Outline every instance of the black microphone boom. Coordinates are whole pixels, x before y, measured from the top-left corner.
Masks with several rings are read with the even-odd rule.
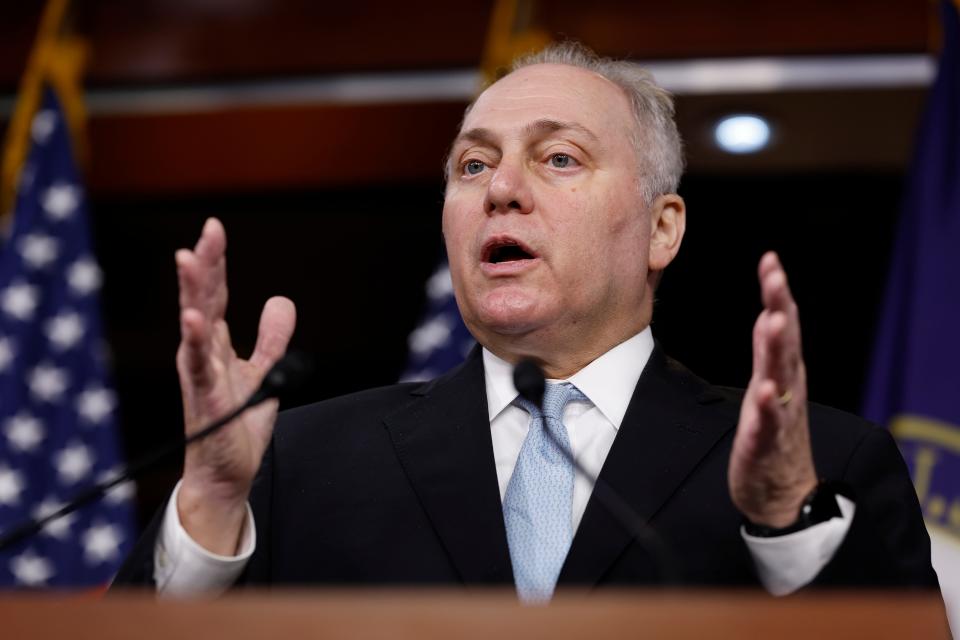
[[[264,377],[259,388],[250,398],[247,403],[252,406],[270,398],[277,397],[301,387],[312,374],[314,368],[312,359],[304,353],[292,352],[286,354],[274,364]]]
[[[312,371],[312,362],[304,354],[288,353],[275,363],[265,376],[259,388],[240,406],[189,437],[170,442],[159,450],[141,458],[126,468],[123,472],[85,489],[59,509],[42,517],[24,521],[0,535],[0,552],[37,533],[51,522],[74,511],[79,508],[100,498],[113,487],[129,480],[171,456],[184,450],[188,445],[211,435],[252,407],[301,386],[309,377]]]
[[[651,526],[602,478],[591,473],[577,460],[570,449],[557,439],[550,429],[545,428],[544,432],[553,444],[558,448],[579,474],[586,478],[593,487],[593,494],[621,527],[646,550],[654,560],[658,568],[662,582],[666,585],[678,585],[680,581],[680,574],[677,561],[667,545]],[[538,365],[530,360],[523,360],[514,367],[514,386],[522,397],[541,409],[546,385],[544,374]]]

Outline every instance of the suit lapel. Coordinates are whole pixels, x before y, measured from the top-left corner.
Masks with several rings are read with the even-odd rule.
[[[482,359],[477,348],[465,364],[449,374],[418,389],[412,402],[384,420],[398,456],[408,477],[450,558],[465,583],[513,583],[513,577],[502,514],[488,415]]]
[[[705,383],[665,356],[658,345],[639,380],[616,438],[599,475],[633,508],[644,521],[649,521],[678,488],[697,464],[726,432],[735,426],[735,419],[717,418],[714,412],[704,411],[704,405],[720,400]],[[596,584],[631,543],[631,536],[592,495],[561,572],[559,583]]]

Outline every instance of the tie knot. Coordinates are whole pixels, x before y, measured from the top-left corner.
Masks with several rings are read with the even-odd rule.
[[[589,402],[588,398],[575,386],[568,382],[556,384],[546,384],[543,400],[543,411],[528,400],[519,395],[512,403],[527,411],[535,419],[542,415],[546,417],[561,421],[564,408],[571,401]]]

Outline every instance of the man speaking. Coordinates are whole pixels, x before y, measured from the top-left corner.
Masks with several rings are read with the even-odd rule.
[[[676,563],[676,579],[683,585],[762,585],[773,594],[788,594],[807,585],[936,586],[927,537],[906,467],[886,432],[840,412],[807,404],[798,312],[777,255],[766,254],[758,267],[764,309],[753,332],[753,374],[745,393],[712,387],[663,354],[650,331],[655,285],[680,248],[686,222],[684,201],[675,193],[684,165],[670,96],[633,65],[598,58],[580,46],[564,43],[520,62],[514,71],[487,89],[469,108],[448,157],[443,229],[456,297],[464,321],[480,345],[462,366],[431,382],[374,389],[285,412],[278,418],[276,404],[260,406],[186,452],[182,481],[119,575],[118,583],[154,583],[161,593],[182,595],[223,590],[235,582],[266,584],[414,584],[515,585],[523,600],[547,600],[557,587],[659,583],[663,557],[594,497],[591,475],[597,476],[654,530]],[[224,317],[227,301],[224,228],[209,219],[195,248],[177,252],[182,339],[177,358],[188,435],[242,403],[285,350],[295,325],[294,305],[275,297],[264,306],[255,353],[246,361],[234,354]],[[538,363],[549,380],[542,407],[518,397],[512,377],[513,366],[526,358]],[[567,446],[588,474],[578,473],[558,448]]]

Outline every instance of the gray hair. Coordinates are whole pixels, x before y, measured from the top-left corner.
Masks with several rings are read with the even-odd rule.
[[[650,73],[631,62],[602,57],[578,42],[567,41],[553,44],[538,52],[521,57],[514,61],[511,72],[536,64],[560,64],[584,69],[598,74],[621,88],[629,99],[637,126],[631,136],[639,157],[641,170],[640,191],[644,201],[648,203],[661,194],[676,193],[684,167],[682,142],[674,120],[674,105],[672,95],[657,84]]]

